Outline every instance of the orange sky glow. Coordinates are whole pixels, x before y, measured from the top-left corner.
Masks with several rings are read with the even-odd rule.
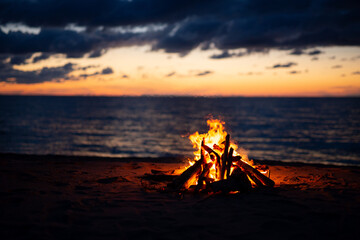
[[[63,65],[68,62],[74,63],[78,66],[94,66],[84,70],[77,70],[70,73],[67,79],[58,79],[48,82],[29,84],[11,83],[11,81],[0,83],[0,94],[41,95],[70,95],[93,96],[128,96],[151,95],[185,95],[208,96],[310,96],[318,97],[337,96],[360,96],[360,47],[317,47],[322,53],[315,56],[304,55],[298,56],[291,55],[285,50],[271,50],[266,53],[254,53],[245,56],[220,59],[209,59],[210,55],[219,53],[219,50],[213,49],[203,51],[196,49],[184,56],[156,51],[151,51],[149,46],[112,48],[99,58],[64,58],[61,54],[36,63],[15,66],[15,68],[24,71],[32,71],[46,67],[54,67]],[[112,74],[90,76],[93,73],[104,67],[110,67],[114,70]],[[291,67],[273,68],[277,64],[281,64],[294,63]],[[81,77],[85,72],[88,76]]]

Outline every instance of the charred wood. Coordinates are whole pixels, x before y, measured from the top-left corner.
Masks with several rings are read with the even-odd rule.
[[[252,177],[253,177],[259,180],[262,184],[266,186],[273,187],[275,184],[275,182],[261,173],[256,169],[246,163],[242,161],[238,161],[237,163],[251,178],[251,179],[255,182]]]
[[[229,134],[226,136],[225,145],[224,151],[221,158],[221,170],[220,179],[223,180],[225,175],[227,159],[228,155],[228,151],[230,143],[230,136]]]
[[[232,148],[231,147],[227,158],[226,171],[226,178],[228,179],[230,175],[231,168],[233,157],[232,157],[234,149]]]

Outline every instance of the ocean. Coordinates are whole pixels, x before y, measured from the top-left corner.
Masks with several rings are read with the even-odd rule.
[[[193,149],[187,136],[197,131],[201,133],[207,132],[206,120],[211,117],[224,120],[226,129],[239,146],[247,150],[250,158],[261,160],[274,160],[292,162],[304,162],[345,165],[360,165],[360,98],[268,98],[218,97],[64,97],[42,96],[0,96],[0,153],[41,154],[122,157],[192,157]]]

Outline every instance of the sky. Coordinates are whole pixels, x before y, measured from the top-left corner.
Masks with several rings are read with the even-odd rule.
[[[360,1],[340,0],[303,0],[299,1],[261,0],[106,0],[61,0],[0,0],[0,94],[23,95],[139,96],[144,95],[249,96],[303,96],[307,97],[360,96]]]

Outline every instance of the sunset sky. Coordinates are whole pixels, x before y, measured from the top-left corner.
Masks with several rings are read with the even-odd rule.
[[[32,1],[0,0],[0,94],[47,95],[108,95],[112,96],[131,95],[193,95],[216,96],[360,96],[360,4],[356,1],[315,0],[309,1],[224,0],[220,1],[209,0],[191,1],[142,0],[124,1],[115,0],[61,1],[44,0]]]

